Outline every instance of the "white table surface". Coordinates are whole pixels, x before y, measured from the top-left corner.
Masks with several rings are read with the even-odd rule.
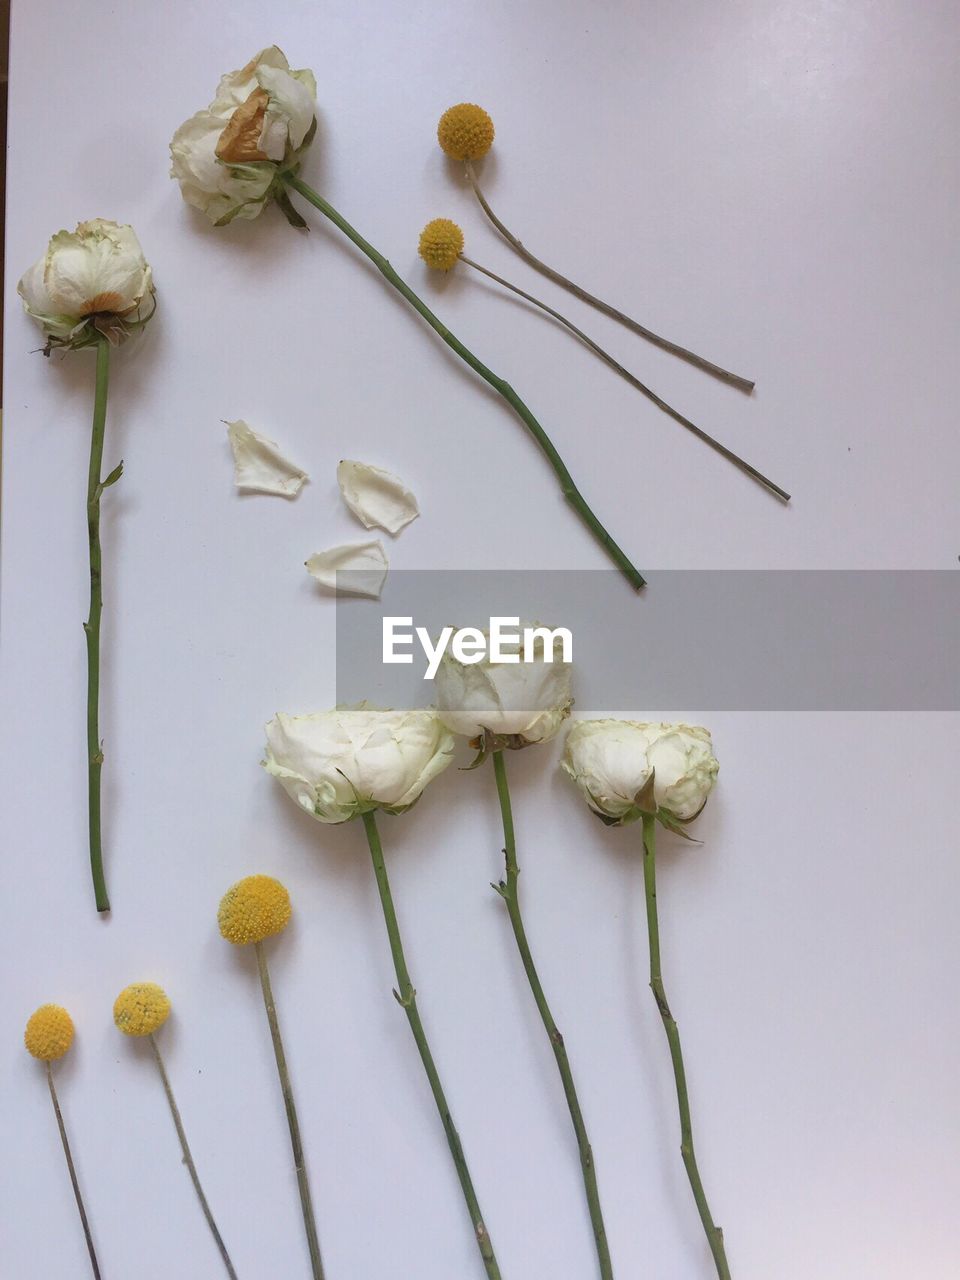
[[[234,954],[215,931],[217,899],[238,875],[267,870],[291,887],[297,922],[271,953],[330,1280],[474,1280],[481,1271],[438,1123],[400,1010],[361,830],[310,824],[259,769],[262,723],[277,710],[319,710],[333,699],[333,611],[302,571],[306,554],[362,532],[340,503],[333,470],[342,455],[391,466],[415,486],[424,514],[390,549],[396,567],[601,567],[601,554],[560,501],[553,478],[512,415],[459,366],[339,236],[318,225],[305,242],[273,210],[257,222],[215,231],[186,209],[167,174],[167,140],[181,120],[210,101],[218,76],[273,40],[317,74],[321,125],[304,172],[535,408],[610,525],[644,568],[951,568],[957,564],[957,62],[960,20],[949,0],[791,0],[433,3],[221,4],[15,0],[12,31],[4,423],[0,802],[5,856],[0,1054],[0,1270],[13,1280],[84,1276],[87,1263],[42,1074],[19,1043],[26,1015],[51,999],[73,1010],[79,1037],[57,1076],[107,1280],[207,1280],[220,1274],[150,1062],[111,1026],[112,997],[133,979],[162,981],[175,1007],[162,1041],[204,1183],[243,1280],[308,1276],[287,1136],[251,954]],[[665,839],[660,888],[666,982],[684,1034],[701,1167],[737,1280],[950,1280],[960,1267],[956,779],[957,715],[710,715],[723,774],[691,850]],[[499,835],[489,775],[447,772],[408,817],[382,823],[412,971],[506,1280],[591,1280],[595,1263],[563,1097],[490,880],[498,874]],[[530,935],[580,1082],[619,1280],[695,1280],[713,1273],[679,1158],[667,1049],[646,981],[638,832],[605,832],[556,773],[557,745],[511,759]],[[53,231],[93,215],[133,222],[155,270],[161,305],[145,339],[115,359],[105,460],[127,468],[103,502],[106,562],[103,721],[111,919],[94,916],[86,868],[83,719],[86,558],[83,507],[93,363],[86,354],[44,362],[13,287]],[[664,355],[533,275],[498,241],[434,142],[439,112],[463,98],[487,105],[499,131],[483,177],[493,204],[536,251],[677,339],[759,379],[752,402]],[[639,374],[795,493],[786,510],[702,448],[552,326],[461,272],[439,284],[415,257],[420,225],[441,213],[464,224],[468,252],[567,310]],[[278,438],[314,478],[296,502],[235,496],[222,420],[238,416]]]

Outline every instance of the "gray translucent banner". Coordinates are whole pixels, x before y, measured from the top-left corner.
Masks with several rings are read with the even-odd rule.
[[[425,705],[433,701],[433,683],[422,678],[427,664],[419,643],[413,640],[413,665],[384,665],[381,624],[384,617],[409,617],[435,637],[444,625],[488,627],[491,615],[567,627],[573,632],[576,700],[579,708],[654,712],[662,710],[957,710],[960,706],[960,573],[952,571],[670,571],[649,573],[646,591],[634,595],[615,571],[390,571],[380,601],[339,596],[337,603],[337,700],[393,706]]]

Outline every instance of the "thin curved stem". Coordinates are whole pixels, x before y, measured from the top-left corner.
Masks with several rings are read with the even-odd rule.
[[[84,1235],[93,1273],[95,1280],[102,1280],[89,1223],[80,1189],[77,1175],[54,1082],[51,1063],[46,1061],[46,1070],[48,1086],[58,1126],[63,1149]]]
[[[655,345],[720,380],[749,395],[753,390],[756,382],[725,369],[673,342],[662,337],[604,301],[591,294],[534,256],[495,214],[481,190],[472,162],[468,159],[465,163],[466,176],[485,215],[515,251],[534,268],[585,302],[629,328]]]
[[[417,1007],[416,992],[407,969],[402,943],[374,813],[366,812],[362,816],[370,850],[398,984],[393,993],[406,1014],[440,1116],[468,1210],[478,1246],[489,1280],[501,1280],[501,1274],[473,1185],[463,1148],[450,1111]]]
[[[650,958],[650,985],[660,1013],[668,1041],[675,1080],[681,1128],[681,1154],[697,1207],[720,1280],[730,1280],[730,1272],[726,1257],[722,1229],[713,1222],[696,1160],[685,1072],[678,1027],[667,1001],[661,971],[658,916],[656,894],[655,842],[656,832],[656,816],[645,813],[642,818],[643,834],[643,864]]]
[[[449,330],[397,273],[387,259],[359,234],[326,200],[294,174],[287,172],[282,175],[283,181],[321,212],[367,256],[388,281],[452,350],[490,385],[516,412],[536,442],[555,473],[564,496],[619,570],[637,591],[645,585],[645,580],[598,519],[578,489],[554,445],[534,414],[508,383],[490,370]]]
[[[255,947],[264,1002],[274,1050],[287,1118],[301,1203],[303,1218],[314,1280],[323,1280],[324,1275],[317,1231],[297,1115],[266,958],[262,942],[257,940]]]
[[[610,367],[659,408],[740,469],[785,502],[789,501],[791,495],[672,407],[623,366],[584,332],[565,317],[547,304],[474,261],[461,253],[460,261],[547,313],[565,327]]]
[[[88,812],[90,862],[97,912],[110,910],[103,866],[101,823],[101,773],[104,756],[99,731],[100,638],[102,607],[102,554],[100,540],[100,500],[103,490],[117,481],[122,473],[122,463],[105,478],[101,480],[109,375],[109,341],[100,334],[96,342],[97,354],[94,406],[88,474],[86,506],[89,554],[90,598],[88,618],[84,625],[88,666],[87,701]]]
[[[578,1097],[564,1039],[554,1020],[535,966],[522,918],[518,888],[519,871],[511,803],[503,750],[494,750],[493,762],[504,835],[505,879],[494,886],[505,903],[525,973],[555,1056],[577,1142],[584,1185],[602,1280],[612,1280],[613,1271],[600,1202],[594,1158]]]
[[[181,1147],[184,1163],[187,1167],[204,1215],[231,1280],[238,1280],[225,1245],[218,1229],[200,1182],[196,1166],[189,1147],[180,1114],[155,1036],[151,1033],[148,1038],[159,1072]]]

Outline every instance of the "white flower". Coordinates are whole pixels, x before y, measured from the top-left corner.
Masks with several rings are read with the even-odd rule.
[[[337,471],[338,483],[345,503],[367,529],[378,526],[395,535],[420,514],[416,498],[398,477],[386,470],[354,460],[340,460]]]
[[[211,107],[195,114],[177,130],[170,145],[172,163],[171,176],[178,180],[185,202],[200,210],[216,225],[228,224],[233,218],[254,219],[277,190],[277,171],[295,169],[312,137],[315,125],[316,83],[311,70],[291,70],[283,52],[273,45],[257,54],[244,68],[223,76]]]
[[[339,823],[379,807],[395,814],[408,808],[417,800],[428,783],[451,764],[454,741],[433,710],[380,710],[363,704],[354,708],[340,708],[318,714],[299,716],[279,714],[266,726],[267,746],[264,767],[277,779],[296,803],[323,823]]]
[[[294,498],[308,478],[306,473],[282,455],[276,443],[252,430],[243,419],[226,423],[229,440],[234,457],[235,486],[243,492],[252,493],[257,492]]]
[[[100,333],[116,344],[145,323],[154,312],[154,290],[152,274],[133,228],[107,220],[96,219],[78,224],[75,232],[60,231],[50,239],[45,255],[19,280],[18,289],[27,313],[40,324],[50,346],[81,347],[91,345]]]
[[[365,543],[345,544],[314,553],[305,563],[308,571],[327,591],[379,598],[388,569],[388,561],[381,542],[377,539]]]
[[[571,664],[563,661],[557,645],[552,663],[545,660],[543,643],[538,645],[532,661],[524,663],[520,645],[507,642],[501,645],[504,652],[518,655],[522,660],[516,663],[490,662],[489,646],[481,661],[469,664],[459,661],[448,648],[444,652],[435,679],[437,707],[443,723],[455,733],[472,739],[482,738],[486,747],[520,747],[546,741],[554,736],[569,713],[573,701],[571,691]],[[522,623],[515,634],[522,635],[524,628]],[[482,635],[489,640],[489,632],[483,630]]]
[[[700,813],[715,782],[719,765],[713,754],[711,736],[705,728],[683,724],[645,723],[611,719],[579,721],[568,732],[561,766],[579,786],[591,808],[605,819],[620,823],[634,822],[649,805],[641,796],[653,775],[653,804],[665,819],[685,823]]]

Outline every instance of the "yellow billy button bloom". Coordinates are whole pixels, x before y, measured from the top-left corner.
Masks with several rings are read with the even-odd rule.
[[[302,1213],[314,1280],[324,1280],[318,1235],[303,1152],[298,1118],[263,943],[265,939],[282,933],[290,922],[292,911],[289,893],[281,881],[263,874],[255,874],[242,879],[229,888],[221,900],[217,917],[221,936],[236,946],[253,945],[256,951],[262,992],[288,1121],[301,1202]]]
[[[53,1076],[52,1063],[64,1057],[72,1045],[75,1032],[74,1023],[68,1011],[60,1005],[46,1004],[39,1007],[28,1019],[24,1034],[24,1046],[32,1056],[45,1064],[47,1081],[69,1174],[79,1214],[94,1278],[100,1280],[100,1272],[91,1231],[84,1204]]]
[[[418,249],[419,255],[430,268],[447,272],[455,265],[464,247],[464,235],[460,227],[453,221],[445,218],[436,218],[429,222],[423,229],[420,236]]]
[[[180,1114],[155,1034],[168,1019],[171,1011],[171,1002],[162,987],[152,982],[133,983],[122,990],[114,1002],[113,1013],[115,1025],[126,1036],[148,1039],[160,1077],[181,1147],[183,1162],[187,1168],[203,1212],[230,1280],[237,1280],[236,1273],[202,1188]]]
[[[24,1039],[25,1047],[34,1058],[47,1062],[56,1061],[65,1055],[73,1043],[75,1029],[72,1019],[67,1010],[58,1005],[47,1004],[38,1008],[30,1017],[25,1028]]]
[[[438,142],[445,153],[455,160],[464,161],[482,158],[490,149],[494,141],[495,131],[492,118],[482,107],[471,103],[461,103],[447,109],[440,118],[437,129]]]

